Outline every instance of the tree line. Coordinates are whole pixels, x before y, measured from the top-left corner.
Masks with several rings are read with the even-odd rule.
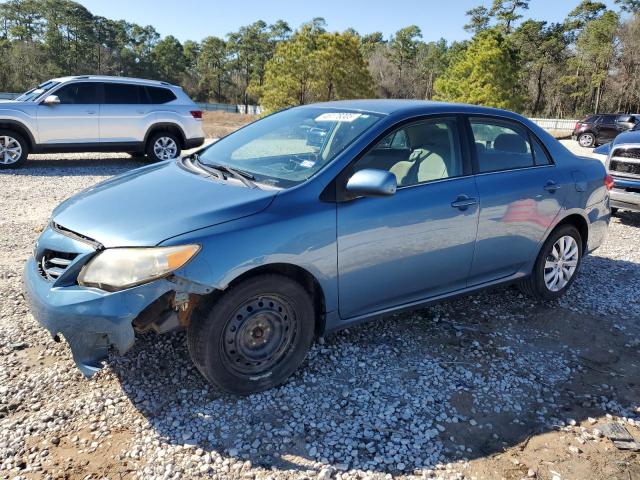
[[[491,7],[479,6],[468,11],[465,29],[473,35],[469,40],[449,42],[445,39],[425,43],[419,25],[404,27],[388,38],[379,32],[362,34],[352,29],[330,33],[323,18],[315,18],[294,30],[283,19],[271,24],[259,20],[221,38],[214,36],[182,43],[172,35],[163,37],[152,27],[94,15],[83,6],[70,0],[10,0],[0,4],[0,54],[4,64],[0,70],[0,91],[23,91],[48,78],[68,75],[101,74],[154,78],[179,84],[197,101],[262,105],[269,111],[312,102],[364,97],[432,99],[487,105],[515,110],[532,116],[571,117],[598,112],[640,112],[640,0],[615,0],[616,9],[594,0],[580,0],[564,20],[555,24],[525,17],[531,0],[493,0]]]

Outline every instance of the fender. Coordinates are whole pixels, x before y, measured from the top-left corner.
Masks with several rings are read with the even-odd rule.
[[[16,132],[21,134],[30,143],[29,147],[33,150],[37,143],[33,134],[31,131],[24,123],[17,120],[9,119],[5,119],[0,117],[0,128],[7,128],[16,130]]]
[[[159,122],[153,124],[147,131],[145,135],[143,144],[146,145],[148,140],[149,136],[156,131],[160,131],[167,128],[173,128],[177,129],[180,135],[183,146],[186,144],[186,136],[181,126],[176,123],[172,122]]]

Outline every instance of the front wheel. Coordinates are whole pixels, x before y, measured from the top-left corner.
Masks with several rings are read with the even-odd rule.
[[[146,152],[148,159],[153,162],[176,159],[181,153],[180,141],[177,136],[169,132],[158,132],[150,137],[147,143]]]
[[[562,296],[572,284],[578,271],[583,254],[581,234],[573,225],[565,225],[555,230],[545,242],[536,260],[531,276],[520,283],[520,287],[523,292],[535,298],[542,300],[553,300]]]
[[[9,130],[0,130],[0,169],[4,169],[17,168],[23,165],[27,158],[28,154],[28,144],[23,137]]]
[[[235,394],[245,395],[262,391],[281,384],[301,365],[313,340],[315,321],[315,313],[310,295],[300,284],[282,275],[267,274],[254,277],[231,288],[212,305],[205,302],[194,314],[187,333],[189,352],[197,368],[206,379],[220,390]]]

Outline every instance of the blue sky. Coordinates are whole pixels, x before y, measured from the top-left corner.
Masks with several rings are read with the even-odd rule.
[[[209,35],[223,36],[239,27],[260,19],[269,23],[282,18],[294,28],[314,17],[321,16],[327,20],[329,30],[339,31],[352,27],[361,33],[381,31],[387,36],[407,25],[416,24],[421,28],[424,40],[429,41],[443,37],[449,40],[461,40],[469,37],[462,27],[466,22],[465,11],[481,4],[489,6],[492,0],[323,0],[319,1],[301,0],[237,0],[229,1],[209,0],[78,0],[95,14],[115,19],[122,19],[144,25],[152,25],[164,36],[171,34],[182,40],[200,40]],[[532,0],[527,16],[552,22],[561,20],[578,4],[580,0]],[[614,8],[614,0],[600,0]]]

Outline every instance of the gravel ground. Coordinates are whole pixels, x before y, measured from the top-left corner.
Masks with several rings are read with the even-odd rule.
[[[617,450],[598,430],[605,422],[623,422],[640,441],[640,300],[636,289],[640,281],[640,215],[625,213],[613,220],[607,242],[584,262],[580,276],[567,296],[557,303],[534,303],[513,288],[498,289],[345,330],[316,343],[302,368],[282,387],[243,399],[219,394],[203,381],[189,360],[183,332],[141,335],[128,355],[111,358],[104,370],[88,381],[75,369],[67,345],[54,342],[32,319],[20,291],[21,269],[52,209],[66,197],[101,180],[144,164],[123,155],[41,155],[20,171],[0,174],[0,478],[189,478],[200,477],[258,479],[430,478],[640,478],[639,454]]]

